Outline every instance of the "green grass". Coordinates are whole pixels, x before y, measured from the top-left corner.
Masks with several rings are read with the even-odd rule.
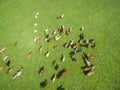
[[[120,0],[96,0],[98,1],[92,0],[16,0],[0,0],[0,49],[4,47],[9,48],[4,53],[0,54],[0,66],[6,63],[2,59],[3,56],[8,55],[10,56],[11,64],[10,66],[14,66],[14,71],[8,75],[5,73],[8,67],[4,69],[4,70],[0,72],[0,90],[41,90],[40,86],[40,82],[44,81],[46,78],[48,81],[48,85],[43,89],[48,90],[57,90],[57,87],[61,85],[67,90],[119,90],[120,88],[119,83],[120,85],[120,64],[119,57],[120,47],[119,49],[120,43],[119,41],[120,37],[120,11],[119,13],[120,7]],[[83,52],[87,52],[92,54],[96,56],[95,60],[91,62],[96,66],[94,75],[89,77],[85,76],[81,68],[84,64],[82,57],[81,58],[82,53],[77,54],[76,57],[78,61],[76,62],[72,62],[69,56],[69,52],[73,49],[67,49],[62,46],[64,42],[71,40],[78,41],[80,32],[79,29],[82,26],[86,27],[84,31],[85,35],[85,39],[89,39],[94,38],[97,44],[97,49],[88,49],[84,48]],[[47,27],[51,34],[55,29],[57,30],[60,25],[64,25],[66,29],[72,26],[73,30],[70,36],[62,35],[60,41],[52,41],[49,43],[43,42],[44,36],[44,31]],[[53,73],[58,73],[62,68],[66,68],[69,72],[62,78],[56,80],[54,84],[50,80]],[[37,34],[41,36],[41,41],[38,45],[33,42],[34,36],[33,32],[35,28],[39,30]],[[22,65],[24,68],[22,75],[14,81],[11,79],[14,74]],[[59,68],[56,72],[52,65],[53,60],[57,60],[59,64]],[[44,74],[39,78],[38,73],[39,69],[43,66],[46,68]],[[60,60],[61,53],[66,55],[66,60],[63,64]],[[47,50],[52,51],[50,56],[47,60],[44,55]],[[31,51],[34,53],[31,59],[26,59],[27,54]],[[56,16],[64,14],[66,16],[61,20],[56,20]],[[34,19],[34,15],[37,11],[41,13],[37,20]],[[39,53],[38,49],[42,44],[44,48],[42,53]],[[19,43],[16,47],[12,47],[12,43],[16,41]],[[59,49],[55,50],[52,48],[54,45],[58,45]],[[38,22],[38,28],[33,26],[34,22]]]

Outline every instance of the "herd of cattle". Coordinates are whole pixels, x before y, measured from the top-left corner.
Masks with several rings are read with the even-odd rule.
[[[75,56],[78,53],[82,52],[83,48],[91,48],[95,49],[96,48],[96,44],[94,40],[94,39],[85,40],[84,35],[84,33],[82,33],[79,35],[79,39],[76,43],[74,40],[70,40],[70,41],[64,43],[63,46],[65,48],[69,48],[67,49],[71,48],[73,50],[70,52],[70,56],[71,60],[76,62],[77,60]],[[52,34],[52,35],[51,37],[49,31],[47,28],[44,32],[45,35],[44,42],[46,42],[50,43],[52,39],[53,40],[57,41],[61,38],[62,34],[66,34],[68,36],[72,31],[72,27],[71,27],[66,30],[65,29],[64,25],[61,25],[59,29],[58,27],[58,32],[56,29]],[[84,63],[85,61],[85,66],[82,67],[83,71],[86,76],[89,76],[94,74],[93,70],[95,67],[94,65],[90,63],[95,57],[94,55],[90,55],[89,53],[84,53],[82,56]],[[54,73],[51,78],[51,82],[53,82],[54,83],[56,79],[60,79],[62,76],[63,78],[66,73],[67,73],[67,69],[65,68],[64,68],[56,74]],[[7,61],[4,65],[0,66],[0,71],[2,71],[6,67],[10,65],[10,63],[9,56],[4,56],[3,59],[3,61]],[[21,75],[23,71],[23,67],[22,67],[13,75],[12,79],[14,80]],[[59,66],[59,65],[55,59],[52,64],[55,70],[58,70]],[[38,73],[40,76],[43,75],[45,70],[44,71],[44,66],[42,66],[38,72]],[[46,78],[44,81],[40,83],[41,88],[46,86],[48,82]],[[34,40],[35,43],[39,43],[41,39],[40,40],[40,36],[36,36],[36,34]],[[8,74],[12,72],[14,68],[13,65],[11,68],[10,66],[6,72]],[[34,52],[29,52],[27,56],[27,59],[30,59],[32,57],[33,53]],[[61,56],[61,61],[64,62],[65,62],[66,57],[63,53]],[[0,48],[0,53],[2,53],[6,51],[8,49],[5,47],[1,49]],[[49,58],[50,54],[50,51],[48,51],[45,53],[45,57],[48,58]],[[34,17],[35,20],[38,19],[39,16],[39,12],[37,12]],[[64,90],[64,87],[62,85],[57,88],[59,90]],[[64,17],[64,15],[60,15],[62,16],[59,16],[55,19],[63,19]],[[41,52],[43,51],[43,47],[42,45],[39,47],[39,51]],[[12,45],[14,48],[17,44],[17,42],[14,42]],[[81,32],[84,31],[84,27],[81,27],[80,30]],[[35,28],[38,24],[36,21],[34,24],[34,26]],[[58,45],[53,46],[54,49],[57,49],[58,47]],[[38,31],[36,28],[34,31],[35,35]]]

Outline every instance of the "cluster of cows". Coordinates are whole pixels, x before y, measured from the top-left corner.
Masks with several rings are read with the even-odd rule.
[[[70,40],[70,41],[64,43],[63,46],[64,47],[69,49],[70,48],[73,50],[69,53],[71,60],[76,62],[77,60],[75,55],[78,53],[82,52],[83,48],[94,48],[92,49],[96,48],[96,44],[94,40],[95,39],[85,40],[84,35],[84,33],[82,33],[79,35],[79,40],[75,42],[74,40]],[[68,36],[72,31],[72,27],[71,27],[66,30],[65,29],[64,25],[62,25],[57,29],[59,30],[55,30],[52,34],[52,36],[49,32],[48,28],[44,31],[45,39],[44,37],[44,42],[48,42],[48,43],[52,40],[58,41],[61,38],[62,34],[66,34]],[[82,67],[83,71],[85,74],[85,75],[89,76],[94,74],[93,69],[96,67],[89,62],[95,58],[96,57],[87,53],[84,53],[82,56],[84,63],[85,61],[85,65],[86,66]],[[63,78],[66,73],[67,73],[67,69],[65,68],[64,68],[56,74],[54,72],[53,75],[51,77],[51,82],[53,83],[57,80],[55,79],[60,79],[62,76]],[[10,65],[10,60],[8,60],[9,58],[9,56],[5,56],[4,58],[3,56],[3,61],[7,61],[4,65],[0,66],[0,71],[1,71],[6,67]],[[22,66],[13,76],[12,79],[14,80],[22,74],[23,68]],[[57,71],[59,67],[59,65],[55,59],[52,64],[55,70]],[[44,81],[40,83],[40,85],[43,89],[48,83],[48,82],[46,78]],[[39,76],[43,75],[45,70],[43,65],[38,72]],[[34,40],[35,43],[39,43],[40,41],[40,36],[36,36],[36,34]],[[7,69],[6,73],[10,73],[12,72],[14,67],[13,66]],[[34,52],[29,52],[27,56],[28,60],[29,59],[32,57],[33,53]],[[38,31],[36,28],[36,27],[38,24],[36,21],[34,24],[35,29],[34,31],[35,35]],[[66,58],[66,57],[63,53],[61,56],[61,61],[64,62]],[[45,57],[48,58],[49,58],[50,54],[50,51],[48,51],[45,53]],[[37,12],[34,17],[35,20],[38,19],[39,15],[39,12]],[[58,87],[57,90],[64,90],[64,88],[62,85]],[[6,48],[2,48],[0,51],[0,53],[2,53],[8,49]],[[43,51],[43,47],[42,44],[39,48],[39,51],[41,52]],[[60,15],[62,16],[59,16],[55,19],[60,19],[64,18],[64,15]],[[17,44],[17,42],[14,42],[12,45],[14,48]],[[54,49],[57,49],[58,47],[58,45],[53,46]],[[84,29],[84,27],[81,27],[80,30],[82,32]]]

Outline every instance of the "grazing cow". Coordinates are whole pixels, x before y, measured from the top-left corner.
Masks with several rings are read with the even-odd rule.
[[[15,42],[11,45],[15,47],[17,44],[17,42]]]
[[[42,75],[44,71],[44,67],[41,67],[41,68],[38,73],[39,73],[40,77]]]
[[[85,55],[89,61],[90,60],[91,60],[95,58],[95,56],[87,54]]]
[[[39,25],[35,22],[34,25],[35,26]]]
[[[38,32],[37,28],[35,31],[34,29],[34,33],[37,33]]]
[[[59,90],[65,90],[63,86],[61,85],[56,89]]]
[[[56,74],[53,74],[53,76],[51,78],[52,83],[54,83],[56,79]]]
[[[39,49],[40,52],[42,52],[43,48],[42,44]]]
[[[13,67],[12,67],[8,68],[9,69],[5,72],[8,74],[12,72],[13,71]]]
[[[63,46],[66,48],[68,48],[69,44],[67,41]]]
[[[67,70],[65,68],[61,74],[61,78],[62,77],[67,73]]]
[[[58,47],[58,45],[53,46],[54,49],[57,49]]]
[[[77,58],[76,60],[75,55],[72,55],[71,57],[72,61],[77,61]]]
[[[7,48],[2,48],[1,50],[0,48],[0,53],[1,53],[5,51],[6,51]]]
[[[6,64],[1,66],[0,67],[0,71],[2,71],[7,65]]]
[[[69,35],[71,33],[72,29],[73,28],[68,28],[67,32],[66,30],[66,35]]]
[[[56,29],[53,33],[53,35],[56,35]]]
[[[91,71],[96,67],[93,65],[89,66],[91,67],[86,67],[82,70],[85,71]]]
[[[95,72],[89,72],[85,75],[89,76],[93,75]]]
[[[87,45],[86,43],[87,48],[92,48],[92,44],[88,43]]]
[[[45,88],[48,83],[47,79],[46,79],[40,83],[40,87],[43,88]]]
[[[56,40],[56,41],[60,39],[60,36],[59,35],[55,35],[54,39]]]
[[[27,56],[28,59],[32,57],[33,53],[31,52],[29,52]]]
[[[94,39],[90,39],[89,41],[92,45],[93,43],[94,45],[95,41]]]
[[[62,77],[64,77],[64,76],[67,72],[67,70],[65,68],[63,69],[57,73],[57,77],[58,79]]]
[[[61,60],[63,63],[65,60],[65,55],[62,55]]]
[[[64,14],[60,16],[57,16],[56,20],[57,19],[62,19],[64,16]]]
[[[84,27],[82,27],[81,26],[80,31],[83,31],[84,29]]]
[[[87,66],[90,67],[91,65],[87,58],[84,59],[84,60]]]
[[[48,27],[47,30],[46,28],[44,32],[46,37],[48,38],[49,36]]]
[[[80,35],[80,40],[84,40],[84,33],[83,33],[81,34]]]
[[[53,62],[53,65],[56,71],[59,67],[59,66],[56,61],[55,59]]]
[[[14,80],[22,74],[23,68],[22,66],[21,69],[20,69],[13,75],[12,79]]]
[[[46,58],[48,58],[50,54],[50,51],[47,51],[47,53],[45,55]]]
[[[96,48],[96,44],[93,44],[92,47],[93,49]]]
[[[36,38],[36,43],[39,43],[40,41],[40,37],[38,35]]]
[[[6,61],[9,57],[8,56],[4,56],[3,59],[3,61]]]

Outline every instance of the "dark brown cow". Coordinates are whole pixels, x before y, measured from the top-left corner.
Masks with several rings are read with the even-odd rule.
[[[31,52],[29,52],[27,56],[28,59],[32,57],[33,53]]]

